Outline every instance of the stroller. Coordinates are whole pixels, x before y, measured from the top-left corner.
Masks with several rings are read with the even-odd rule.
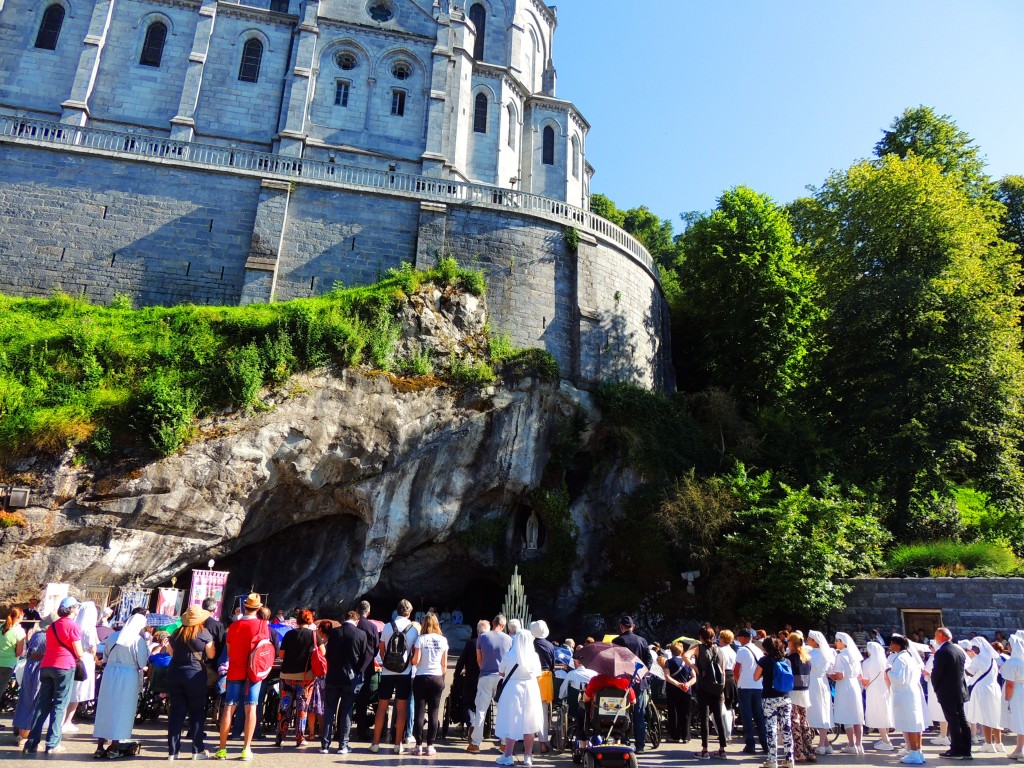
[[[573,761],[578,764],[582,763],[587,768],[600,768],[604,766],[621,766],[625,768],[637,768],[637,758],[633,747],[625,744],[625,740],[632,731],[632,704],[629,699],[630,690],[611,687],[598,690],[590,704],[582,705],[585,709],[573,748]]]

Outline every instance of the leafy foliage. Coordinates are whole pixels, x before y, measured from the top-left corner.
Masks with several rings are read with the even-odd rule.
[[[998,576],[1019,575],[1020,563],[1010,549],[1004,545],[983,542],[967,543],[952,541],[941,541],[897,547],[888,557],[887,570],[888,575],[901,577],[922,576]]]
[[[1005,210],[1001,217],[1001,225],[1000,236],[1005,240],[1014,244],[1020,257],[1024,259],[1024,176],[1013,175],[1002,178],[998,183],[994,198],[1003,205]]]

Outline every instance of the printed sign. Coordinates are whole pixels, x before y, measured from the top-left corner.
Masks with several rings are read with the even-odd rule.
[[[40,615],[44,617],[48,616],[55,612],[64,598],[68,596],[69,592],[69,585],[61,583],[48,583],[46,587],[42,603],[40,607]]]
[[[208,596],[217,599],[217,607],[211,612],[215,619],[220,620],[224,605],[224,593],[229,573],[220,571],[202,570],[193,570],[192,575],[191,589],[189,597],[189,605],[200,605]]]
[[[181,605],[184,595],[183,591],[175,588],[161,588],[157,590],[157,598],[156,613],[172,618],[176,618],[180,615]]]
[[[150,590],[144,590],[122,589],[114,616],[114,622],[122,624],[126,622],[136,608],[148,608],[151,592]]]

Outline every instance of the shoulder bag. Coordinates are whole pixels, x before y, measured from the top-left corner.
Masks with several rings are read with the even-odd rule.
[[[53,636],[60,645],[70,652],[73,657],[75,657],[74,678],[75,682],[85,682],[88,678],[88,673],[83,660],[81,656],[76,656],[73,648],[69,646],[60,639],[58,633],[56,632],[55,625],[51,625],[50,629],[53,631]]]
[[[496,688],[494,698],[495,702],[499,701],[507,683],[515,673],[519,666],[517,662],[511,669],[508,674],[499,681]]]

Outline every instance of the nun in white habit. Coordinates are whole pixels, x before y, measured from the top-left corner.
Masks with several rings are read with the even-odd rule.
[[[1004,663],[1001,672],[1004,679],[1004,696],[1009,705],[1009,728],[1016,736],[1016,747],[1009,757],[1018,761],[1024,762],[1024,637],[1014,633],[1009,639],[1011,650],[1011,658]]]
[[[931,745],[949,747],[951,743],[948,737],[948,725],[931,682],[931,675],[934,663],[934,655],[938,648],[938,643],[933,638],[930,642],[930,652],[924,666],[924,674],[928,681],[929,688],[926,712],[927,718],[930,722],[939,724],[940,736],[930,739]]]
[[[908,754],[899,761],[905,764],[920,765],[925,763],[921,741],[926,724],[924,697],[921,685],[921,676],[923,669],[923,662],[914,644],[906,636],[894,635],[891,639],[890,648],[895,655],[892,660],[891,667],[886,676],[892,691],[892,704],[895,729],[904,733]]]
[[[966,719],[971,723],[982,726],[984,742],[979,751],[992,753],[1001,751],[1001,690],[998,679],[999,674],[998,655],[986,639],[982,637],[975,637],[970,642],[974,655],[967,666],[969,697],[966,708]]]
[[[511,649],[500,661],[499,670],[506,682],[501,697],[498,702],[494,733],[505,742],[504,754],[498,759],[498,765],[512,765],[515,745],[518,740],[524,740],[526,765],[532,764],[534,735],[541,730],[543,712],[541,696],[537,679],[542,672],[541,663],[534,647],[532,635],[520,627],[513,636]]]
[[[115,754],[120,742],[130,741],[135,718],[141,685],[139,672],[148,664],[148,646],[141,634],[146,625],[146,617],[137,614],[130,617],[121,632],[108,638],[103,680],[99,693],[94,724],[94,737],[98,740],[95,758],[108,757],[108,751],[104,749],[106,740],[112,741],[110,752]]]
[[[82,604],[76,618],[81,634],[82,660],[88,675],[84,681],[73,683],[62,733],[76,733],[80,729],[72,723],[78,704],[91,701],[96,698],[96,654],[98,650],[99,640],[96,627],[99,619],[97,606],[92,600]]]
[[[819,755],[832,754],[832,749],[828,739],[829,731],[833,726],[832,698],[828,677],[832,670],[836,655],[821,631],[813,630],[808,633],[808,643],[810,647],[811,669],[811,678],[809,688],[810,705],[807,711],[807,719],[810,727],[817,730],[819,737],[819,743],[815,750]]]
[[[867,656],[863,661],[860,681],[865,690],[865,713],[864,724],[866,728],[873,728],[878,730],[880,738],[873,746],[876,751],[891,752],[896,750],[889,740],[889,731],[894,727],[892,695],[886,679],[887,657],[885,648],[877,642],[871,641],[866,644]]]
[[[832,672],[828,676],[835,684],[833,716],[835,722],[845,726],[848,744],[843,751],[849,754],[864,754],[864,749],[862,745],[864,714],[860,679],[863,673],[862,666],[862,656],[851,636],[845,632],[836,633],[836,647],[838,651]]]

